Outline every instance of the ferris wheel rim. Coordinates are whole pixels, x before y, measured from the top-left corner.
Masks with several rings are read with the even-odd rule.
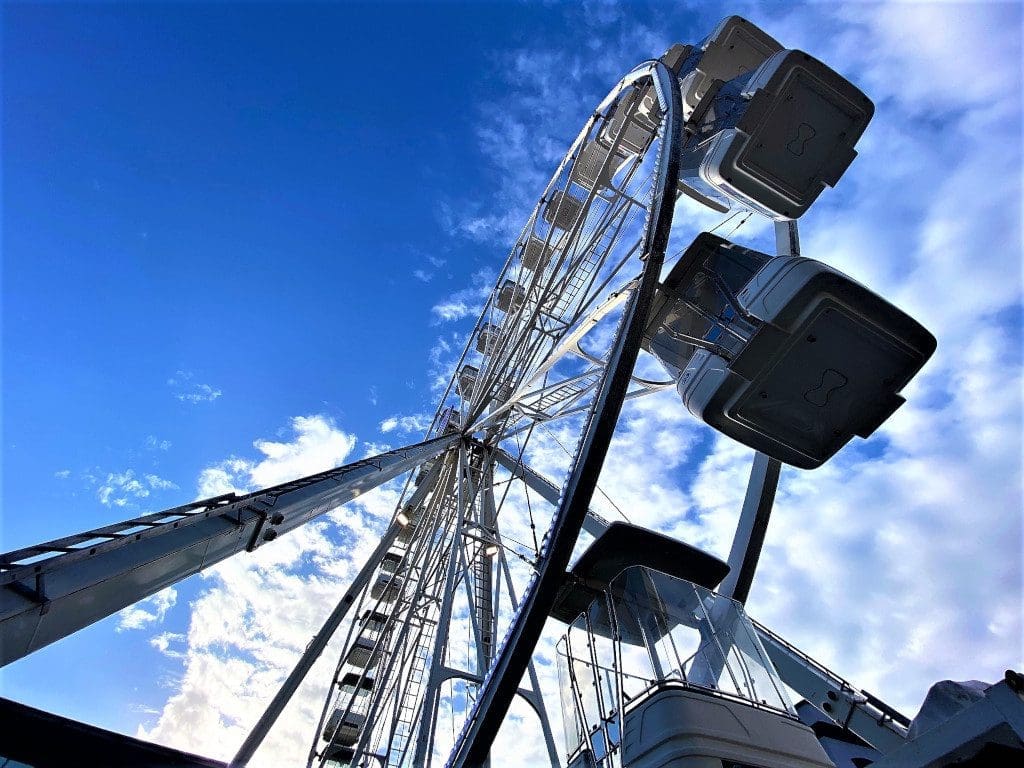
[[[586,515],[592,493],[625,396],[642,337],[644,317],[652,301],[670,235],[675,200],[666,196],[666,184],[676,184],[679,168],[678,148],[683,137],[679,82],[662,61],[650,62],[647,75],[653,82],[662,109],[664,134],[659,150],[657,184],[653,191],[651,216],[645,224],[644,241],[645,264],[640,283],[624,312],[599,392],[590,411],[582,443],[577,449],[549,534],[540,570],[529,586],[481,690],[445,766],[459,768],[483,762],[511,701],[509,690],[519,683],[554,598],[554,586],[561,578]]]
[[[563,402],[591,415],[583,420],[589,425],[599,397],[604,403],[618,365],[603,370],[584,354],[578,341],[605,319],[633,323],[638,297],[658,280],[674,198],[665,199],[666,163],[674,162],[663,146],[679,131],[678,109],[670,106],[679,86],[659,84],[669,70],[658,60],[636,67],[608,93],[564,155],[513,248],[464,347],[429,431],[438,435],[460,434],[458,444],[428,464],[427,476],[407,480],[396,514],[417,531],[398,550],[409,553],[406,568],[423,568],[432,560],[431,589],[450,597],[453,584],[470,578],[470,566],[482,557],[487,536],[476,536],[474,525],[498,537],[498,517],[506,498],[495,504],[493,474],[500,464],[496,457],[502,442],[528,428],[523,450],[540,419],[509,419],[517,402],[528,400],[530,382],[580,385]],[[435,750],[434,731],[440,711],[440,687],[449,679],[473,683],[482,697],[500,653],[497,613],[485,628],[471,608],[468,623],[477,650],[476,675],[452,670],[444,659],[450,644],[451,597],[431,609],[434,634],[411,630],[417,597],[427,589],[417,580],[414,596],[405,595],[399,585],[400,598],[391,604],[387,626],[400,626],[391,655],[365,710],[365,719],[387,719],[387,713],[409,712],[406,726],[399,726],[394,713],[389,727],[350,728],[344,740],[355,755],[382,756],[387,766],[426,762]],[[477,391],[461,391],[459,375],[483,327],[496,317],[499,293],[513,275],[515,287],[530,295],[529,301],[507,304],[503,360],[479,367],[485,385]],[[586,148],[595,146],[616,119],[620,120],[617,133],[594,154],[604,159],[588,168],[600,179],[616,157],[622,181],[606,193],[596,179],[589,188],[574,180],[575,169]],[[644,99],[653,93],[662,113],[635,154],[615,154]],[[333,682],[314,739],[334,706],[335,731],[323,736],[333,746],[339,725],[355,706],[355,695],[345,700]],[[543,257],[555,237],[561,242],[556,262],[532,270],[516,262],[536,232]],[[502,563],[516,617],[531,597],[529,584],[517,602],[504,547],[498,547],[499,577]],[[458,412],[468,416],[464,425],[444,429],[441,419],[456,392],[467,399]],[[487,399],[503,383],[501,365],[510,367],[515,384],[485,419]],[[533,331],[543,306],[564,307],[560,325],[542,326],[548,336]],[[551,559],[551,530],[531,560],[540,577]],[[587,190],[568,227],[558,216],[576,188]],[[583,371],[552,376],[560,359],[574,349]],[[354,638],[363,632],[353,621],[333,680],[338,683]],[[552,761],[556,757],[543,701],[527,701],[540,715]],[[433,659],[423,683],[412,680],[413,657]],[[571,285],[581,289],[562,305],[544,304],[556,291]],[[623,356],[618,332],[606,352],[612,364]],[[466,580],[467,598],[472,605],[487,589],[472,590]],[[420,534],[428,508],[434,517],[427,537]],[[328,750],[317,753],[315,740],[309,757],[327,761]],[[639,277],[628,273],[639,255],[642,264]],[[419,496],[419,509],[401,505]],[[664,239],[652,231],[660,227],[667,232]],[[390,643],[381,633],[375,643]],[[551,226],[538,231],[542,219]],[[648,388],[664,383],[647,381]]]
[[[637,84],[651,82],[652,60],[635,67],[613,87],[592,112],[562,158],[527,220],[496,279],[488,299],[469,334],[442,395],[428,434],[444,431],[446,414],[454,414],[461,422],[464,414],[469,417],[455,428],[467,435],[485,428],[492,430],[488,441],[499,443],[504,440],[503,427],[495,428],[500,414],[512,412],[527,393],[527,386],[538,383],[539,373],[549,370],[568,354],[574,354],[582,360],[585,356],[564,345],[560,347],[556,356],[543,359],[530,370],[527,379],[512,387],[496,388],[497,376],[479,383],[474,389],[468,406],[457,409],[454,400],[460,393],[459,380],[462,371],[471,368],[481,377],[494,374],[486,354],[482,366],[470,365],[469,360],[476,359],[473,350],[483,330],[493,328],[495,298],[514,272],[516,258],[530,238],[537,223],[545,213],[545,208],[556,195],[568,196],[568,190],[573,187],[572,175],[584,149],[593,146],[599,137],[586,141],[596,127],[605,131],[620,107],[632,107],[632,113],[623,119],[624,124],[608,149],[604,165],[611,164],[612,157],[628,159],[623,165],[631,165],[630,174],[648,157],[652,140],[657,141],[658,125],[653,126],[647,145],[633,156],[616,154],[624,150],[618,145],[626,131],[625,121],[634,119],[640,104],[642,93]],[[578,311],[568,319],[560,338],[590,323],[594,303],[606,291],[619,295],[617,305],[625,301],[637,279],[633,278],[610,285],[612,280],[635,254],[630,251],[582,302]],[[596,182],[588,192],[583,213],[577,216],[574,233],[568,233],[558,258],[564,259],[587,221],[590,206],[604,189]],[[522,325],[529,333],[548,293],[530,304],[532,314],[528,322]],[[506,317],[505,327],[524,314],[527,306],[524,302]],[[649,219],[653,196],[647,205],[636,203],[636,210]],[[542,274],[540,269],[530,275],[528,289],[538,284]],[[558,283],[565,285],[577,274],[581,264],[576,264],[577,272],[567,272]],[[557,265],[547,281],[548,290],[556,286]],[[556,229],[552,225],[543,244],[546,250]],[[624,184],[622,189],[608,187],[612,192],[627,197]],[[644,178],[641,184],[652,183],[653,176]],[[633,250],[637,250],[643,245],[638,239]],[[599,259],[605,259],[611,251],[610,247]],[[570,176],[559,186],[567,172]]]

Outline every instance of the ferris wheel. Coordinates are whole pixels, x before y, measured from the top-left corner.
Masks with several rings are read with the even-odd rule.
[[[865,95],[823,64],[802,52],[788,50],[744,19],[729,17],[698,45],[679,45],[628,73],[595,108],[542,192],[483,305],[422,442],[253,494],[216,497],[4,555],[4,655],[8,662],[230,555],[264,546],[278,536],[388,481],[404,482],[399,503],[385,534],[231,763],[245,766],[331,637],[344,639],[306,759],[307,765],[387,766],[481,765],[513,699],[532,709],[551,765],[563,762],[531,655],[566,580],[570,557],[582,529],[599,536],[609,525],[589,508],[623,402],[675,387],[691,412],[722,432],[757,449],[767,462],[817,467],[856,435],[865,437],[900,404],[899,392],[934,350],[934,339],[909,317],[836,271],[799,256],[794,222],[845,170],[874,109]],[[781,257],[757,253],[706,233],[680,252],[671,273],[663,275],[677,201],[682,194],[718,212],[759,213],[777,221]],[[815,333],[837,348],[862,338],[865,324],[886,330],[885,340],[858,341],[857,355],[872,379],[849,386],[839,364],[819,355]],[[555,444],[563,451],[560,476],[546,477],[531,468],[533,455]],[[636,363],[643,347],[665,373],[641,377]],[[791,372],[809,368],[822,380],[807,389]]]
[[[498,642],[524,597],[517,570],[540,576],[553,561],[555,527],[544,542],[521,542],[510,518],[520,516],[522,504],[558,502],[559,489],[523,466],[537,428],[555,422],[569,425],[572,442],[580,444],[587,415],[617,387],[617,398],[636,397],[671,386],[672,382],[609,375],[633,370],[633,360],[624,360],[604,328],[638,330],[658,277],[675,200],[674,179],[678,153],[662,150],[681,136],[680,108],[667,65],[653,61],[631,72],[602,100],[571,146],[541,196],[498,277],[444,393],[429,433],[444,445],[408,482],[396,519],[400,529],[353,609],[352,621],[313,750],[313,765],[332,760],[358,765],[369,757],[386,766],[425,765],[449,750],[438,735],[451,721],[460,728],[496,657]],[[514,690],[535,712],[551,763],[561,761],[533,662],[526,664],[526,685]],[[575,459],[587,452],[581,442]]]
[[[803,54],[787,51],[747,21],[728,18],[698,48],[680,45],[629,73],[595,109],[548,182],[502,268],[442,396],[429,435],[460,437],[423,465],[406,488],[396,519],[401,528],[357,608],[317,733],[328,746],[313,744],[311,759],[355,764],[428,765],[449,752],[439,735],[445,720],[463,731],[451,760],[475,764],[486,761],[486,749],[465,744],[489,744],[513,697],[522,697],[535,711],[552,765],[560,760],[530,654],[553,603],[581,528],[597,533],[605,523],[588,510],[621,403],[677,385],[677,375],[655,381],[635,374],[640,339],[658,360],[664,334],[651,328],[652,311],[671,302],[657,293],[677,196],[685,194],[723,213],[733,206],[777,217],[798,217],[835,176],[816,166],[838,154],[852,160],[852,147],[871,117],[870,101],[855,103],[842,133],[812,161],[802,189],[783,197],[776,190],[730,178],[709,189],[708,154],[724,152],[719,139],[751,109],[781,98],[777,81],[798,65],[820,76],[834,73]],[[551,482],[529,469],[532,441],[556,424],[568,460],[564,476]],[[542,542],[536,540],[530,491],[555,507]],[[726,82],[754,71],[756,99]],[[835,75],[833,97],[853,102],[859,93]],[[527,504],[534,544],[522,546],[525,530],[513,530]],[[516,586],[509,557],[527,565],[528,584]],[[703,314],[736,337],[721,308]],[[763,138],[756,128],[736,140],[756,145]],[[717,160],[717,177],[733,162]],[[687,159],[697,172],[687,177]]]

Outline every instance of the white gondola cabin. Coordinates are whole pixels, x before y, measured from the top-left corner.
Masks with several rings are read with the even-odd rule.
[[[508,278],[503,284],[497,295],[496,302],[497,309],[508,314],[513,314],[518,311],[525,301],[526,295],[525,289],[514,281]]]
[[[620,151],[612,153],[609,148],[598,141],[592,141],[584,145],[574,163],[569,177],[570,181],[587,190],[600,190],[611,186],[613,178],[628,158],[628,155]]]
[[[473,365],[465,364],[460,371],[456,381],[456,393],[465,400],[471,398],[476,385],[479,373],[479,369]]]
[[[484,355],[491,355],[496,348],[500,332],[500,326],[490,323],[486,323],[480,329],[477,336],[476,344],[476,348],[478,352]]]
[[[913,319],[859,283],[823,263],[800,257],[771,257],[704,233],[692,244],[659,288],[645,334],[645,348],[661,361],[676,380],[679,394],[690,412],[727,436],[801,469],[818,467],[855,436],[866,438],[905,401],[899,393],[935,351],[935,338]]]
[[[579,218],[584,206],[585,201],[564,190],[553,191],[551,198],[545,206],[543,214],[544,220],[556,228],[567,231],[571,230]]]
[[[754,73],[737,77],[717,89],[709,89],[692,118],[697,122],[695,133],[688,139],[681,156],[681,183],[712,199],[739,204],[770,217],[796,219],[804,213],[827,186],[834,186],[857,154],[854,148],[874,113],[874,106],[863,92],[826,65],[802,51],[786,50],[772,54]]]
[[[684,76],[681,82],[684,119],[688,119],[716,80],[727,82],[743,74],[753,72],[771,56],[783,49],[779,43],[755,25],[740,16],[731,16],[722,20],[703,42],[696,51],[697,64]]]
[[[554,244],[546,245],[544,239],[531,235],[523,247],[522,256],[522,262],[523,268],[532,272],[544,270],[550,262],[554,253]]]
[[[799,721],[785,689],[741,605],[712,591],[729,567],[709,554],[649,530],[615,522],[580,556],[559,593],[552,615],[570,625],[556,649],[569,768],[622,765],[631,768],[707,768],[726,766],[758,766],[762,768],[834,768],[811,729]]]

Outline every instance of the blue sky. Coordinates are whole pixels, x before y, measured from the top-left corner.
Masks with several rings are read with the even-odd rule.
[[[2,16],[3,485],[0,548],[7,550],[234,487],[258,488],[415,438],[481,301],[544,183],[591,109],[623,72],[678,40],[694,43],[727,13],[744,14],[788,46],[803,48],[840,70],[875,99],[877,113],[849,173],[801,222],[805,254],[840,267],[917,316],[938,336],[940,348],[902,410],[872,441],[852,445],[825,469],[786,473],[750,610],[848,676],[911,711],[939,676],[988,678],[1021,662],[1021,254],[1020,250],[1021,8],[1019,4],[688,5],[507,3],[3,5]],[[300,649],[390,509],[388,490],[241,563],[234,563],[16,663],[2,672],[2,695],[116,729],[227,757],[296,649]],[[720,552],[726,548],[750,454],[695,425],[671,395],[627,409],[604,488],[634,518]],[[718,218],[687,208],[676,215],[679,244]],[[735,237],[764,246],[769,231],[754,221]],[[197,701],[231,737],[203,730]],[[275,600],[294,615],[253,618]],[[662,463],[657,474],[641,460],[655,443]],[[217,625],[212,617],[235,612],[247,619]]]

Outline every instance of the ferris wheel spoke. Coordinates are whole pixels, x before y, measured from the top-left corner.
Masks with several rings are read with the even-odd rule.
[[[384,768],[429,764],[440,749],[438,721],[448,718],[454,730],[487,696],[492,663],[502,652],[495,643],[499,625],[512,626],[521,607],[533,606],[534,594],[526,587],[519,602],[512,573],[545,575],[550,569],[550,537],[538,545],[529,478],[512,470],[498,500],[501,446],[518,440],[520,465],[536,425],[590,412],[607,399],[612,379],[625,397],[646,392],[651,383],[622,381],[620,336],[594,332],[612,321],[633,328],[645,285],[658,278],[648,227],[664,198],[655,193],[666,183],[664,161],[648,151],[663,144],[664,128],[643,119],[641,91],[649,92],[654,70],[649,66],[628,75],[597,108],[567,152],[532,213],[489,294],[446,389],[428,434],[456,437],[459,443],[421,467],[406,483],[394,519],[403,526],[392,547],[377,559],[377,577],[358,599],[320,724],[329,746],[312,754],[326,760],[379,761]],[[513,687],[538,713],[550,758],[558,760],[535,673],[527,662],[532,690]],[[528,514],[534,549],[514,539]],[[560,509],[542,504],[536,511],[553,525]],[[375,633],[366,624],[373,616],[383,616]],[[525,568],[510,569],[508,557],[521,559]],[[649,257],[636,275],[640,254]],[[465,632],[465,649],[454,637]],[[469,711],[458,713],[457,698]]]
[[[517,392],[508,392],[501,405],[496,405],[485,419],[480,420],[472,425],[472,429],[483,429],[496,422],[510,409],[518,405],[526,395],[523,390],[530,387],[534,387],[562,360],[569,355],[584,357],[579,348],[579,341],[597,326],[600,321],[623,304],[628,297],[630,292],[637,284],[637,279],[633,278],[616,290],[607,295],[602,302],[588,312],[586,310],[603,294],[595,294],[587,306],[582,307],[573,321],[571,329],[560,337],[556,343],[552,345],[545,355],[532,369],[529,375],[524,376]],[[608,281],[600,287],[605,288]]]
[[[598,294],[594,292],[595,284],[605,286],[615,274],[606,275],[605,266],[622,234],[648,208],[625,191],[641,164],[639,154],[635,157],[620,188],[591,183],[585,197],[575,198],[568,190],[570,184],[583,182],[577,170],[584,154],[598,145],[592,140],[587,144],[581,143],[600,124],[598,112],[574,145],[567,186],[554,189],[549,185],[510,259],[485,312],[488,316],[487,328],[500,328],[478,379],[478,385],[469,401],[468,422],[477,420],[489,400],[519,383],[506,378],[511,368],[523,376],[529,373],[535,361],[554,345]],[[527,256],[533,247],[529,270],[533,273],[525,288],[509,278],[511,265],[517,254],[521,260],[520,277],[527,268]],[[546,282],[540,280],[550,253],[556,260]],[[535,232],[537,223],[543,217],[551,225],[541,239]],[[598,175],[604,174],[615,152],[607,151]],[[499,327],[495,311],[503,311],[506,317]],[[556,180],[568,164],[563,161]],[[644,181],[638,187],[645,190],[650,181]],[[572,214],[562,218],[567,209]]]
[[[524,414],[524,418],[514,423],[503,435],[503,440],[514,439],[538,424],[547,424],[571,417],[586,414],[591,406],[590,401],[564,408],[554,412],[535,412]],[[642,385],[630,390],[624,395],[624,400],[628,401],[654,394],[660,391],[674,387],[675,382],[658,382]]]
[[[506,403],[494,409],[488,417],[475,424],[473,429],[484,429],[505,419],[507,431],[503,439],[520,434],[522,429],[515,426],[518,421],[525,419],[537,422],[547,422],[584,412],[587,406],[576,404],[593,390],[604,366],[604,361],[583,350],[578,343],[590,328],[580,328],[578,334],[564,339],[557,354],[537,375],[547,373],[558,361],[571,354],[591,363],[593,367],[581,373],[550,381],[546,380],[542,386],[523,393],[513,393]],[[626,399],[633,399],[676,386],[674,380],[654,381],[633,376],[632,381],[636,386],[627,393]],[[623,293],[614,297],[608,302],[610,306],[601,308],[609,311],[626,299],[628,294]],[[506,416],[513,411],[516,418],[508,420]]]
[[[449,757],[448,766],[460,768],[483,763],[511,701],[512,692],[522,676],[539,635],[576,538],[586,518],[589,501],[624,398],[627,392],[643,333],[643,326],[654,294],[670,231],[674,198],[666,197],[666,188],[670,183],[674,193],[679,167],[678,149],[682,138],[681,100],[678,81],[664,63],[656,62],[645,73],[656,90],[664,118],[664,138],[657,157],[659,185],[652,190],[652,214],[645,237],[645,263],[640,282],[622,314],[598,393],[591,406],[578,451],[565,485],[563,496],[549,529],[549,537],[538,572],[525,595],[478,698]],[[621,140],[624,132],[620,130],[617,140]]]
[[[447,536],[414,538],[408,551],[409,560],[403,572],[416,587],[407,598],[404,594],[396,600],[394,609],[389,612],[376,610],[377,615],[387,615],[378,640],[386,646],[391,639],[394,650],[376,664],[371,665],[368,658],[362,666],[365,677],[374,669],[374,683],[380,678],[380,684],[371,686],[372,693],[368,708],[364,707],[365,722],[371,722],[390,707],[397,712],[401,701],[408,696],[408,676],[399,673],[407,668],[410,657],[420,645],[424,629],[429,626],[430,604],[437,578],[436,573]],[[448,530],[454,522],[444,507],[442,494],[423,511],[420,523],[442,532]],[[364,754],[368,748],[371,735],[370,729],[363,729],[354,745],[354,754]],[[431,475],[449,475],[439,478],[441,490],[451,485],[450,473],[446,473],[444,467],[439,466],[432,470]],[[352,654],[344,654],[334,677],[337,686],[343,665],[353,666]],[[352,710],[358,698],[353,695],[341,711],[340,722]],[[386,740],[388,747],[395,742],[394,725]],[[351,633],[345,644],[348,648],[353,647]],[[338,701],[342,693],[338,690]]]

